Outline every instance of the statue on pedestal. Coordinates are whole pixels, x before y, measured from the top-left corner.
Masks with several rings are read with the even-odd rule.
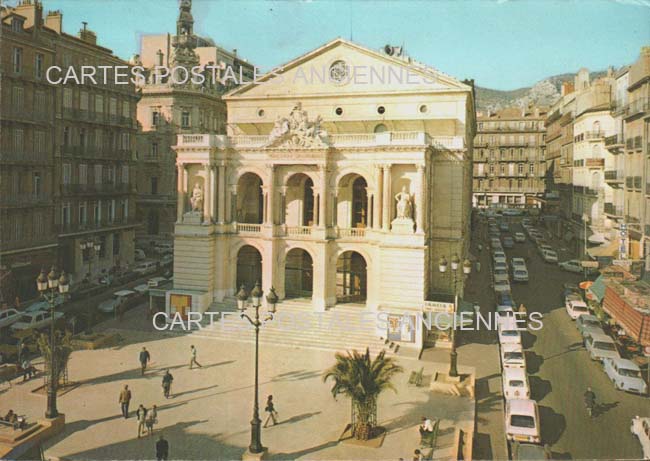
[[[395,196],[397,203],[397,219],[412,219],[412,209],[410,199],[410,195],[406,191],[406,186],[403,186],[402,191]]]
[[[196,182],[190,200],[191,206],[191,210],[201,212],[203,211],[203,192],[202,188],[198,182]]]

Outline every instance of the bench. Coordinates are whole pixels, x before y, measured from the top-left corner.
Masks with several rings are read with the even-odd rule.
[[[439,430],[440,420],[436,420],[433,426],[433,432],[427,432],[421,433],[420,447],[429,448],[434,449],[437,441],[438,432]]]
[[[414,371],[411,372],[408,382],[409,385],[414,385],[418,387],[422,386],[423,376],[423,371],[424,373],[423,366],[418,372]]]

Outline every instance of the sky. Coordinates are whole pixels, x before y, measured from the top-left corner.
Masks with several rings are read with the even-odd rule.
[[[546,0],[360,1],[334,0],[326,1],[194,0],[192,10],[195,21],[195,33],[211,38],[218,44],[228,49],[236,48],[239,55],[265,71],[280,65],[337,37],[348,39],[376,50],[387,44],[404,47],[409,56],[460,79],[473,78],[478,86],[502,90],[510,90],[531,85],[546,77],[587,67],[591,70],[602,70],[610,66],[620,67],[636,60],[641,46],[650,45],[650,0]],[[174,32],[178,9],[178,0],[42,0],[45,10],[62,10],[64,32],[77,34],[83,20],[98,34],[99,43],[126,60],[138,52],[141,34]]]

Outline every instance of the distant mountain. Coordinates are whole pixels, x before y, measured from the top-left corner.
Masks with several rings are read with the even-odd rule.
[[[563,82],[570,81],[572,82],[576,74],[574,73],[567,73],[549,77],[538,82],[531,87],[527,87],[508,91],[496,90],[476,86],[477,111],[497,110],[505,107],[524,106],[530,103],[540,106],[549,106],[556,102],[561,95],[561,86]],[[606,75],[606,71],[590,72],[590,78],[593,79]]]

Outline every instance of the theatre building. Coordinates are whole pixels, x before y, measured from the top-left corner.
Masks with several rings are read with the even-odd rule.
[[[174,252],[174,288],[167,293],[167,311],[191,309],[200,312],[232,299],[242,284],[249,292],[259,280],[265,293],[273,286],[280,298],[304,298],[307,310],[329,311],[344,303],[372,312],[385,312],[390,315],[417,314],[440,305],[434,302],[463,291],[463,273],[439,272],[440,259],[463,261],[468,255],[471,205],[472,141],[476,132],[473,81],[462,82],[406,57],[398,47],[375,51],[339,38],[284,65],[281,70],[227,93],[228,134],[179,134],[177,144],[178,202]],[[412,331],[401,331],[401,341],[422,345],[425,339],[420,324]],[[186,306],[180,306],[177,299],[186,299]]]

